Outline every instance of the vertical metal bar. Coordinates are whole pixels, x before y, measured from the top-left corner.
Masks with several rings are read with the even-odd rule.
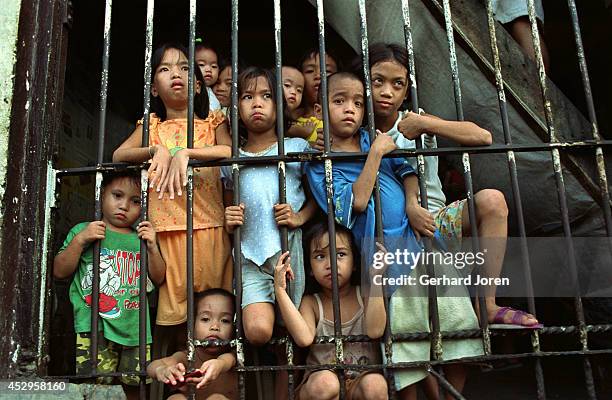
[[[529,312],[536,317],[536,312],[531,274],[531,269],[526,236],[526,233],[523,210],[518,179],[517,166],[514,151],[508,150],[507,155],[516,215],[517,215],[521,249],[521,259],[527,288],[528,298],[528,306]],[[494,70],[504,137],[506,145],[512,145],[512,139],[510,131],[506,100],[498,48],[497,43],[496,31],[491,0],[486,0],[487,19],[491,49],[494,65]],[[537,387],[537,396],[538,400],[546,400],[544,377],[540,358],[536,357],[534,363]],[[533,352],[540,353],[539,336],[539,332],[535,330],[531,332]]]
[[[236,350],[238,375],[239,397],[242,400],[246,399],[245,386],[243,339],[242,312],[241,306],[242,300],[242,284],[241,255],[241,230],[238,225],[233,232],[233,242],[234,252],[233,263],[236,294]],[[231,53],[232,61],[231,114],[232,152],[232,158],[239,158],[238,104],[238,27],[239,5],[238,0],[232,0],[231,5]],[[233,205],[240,205],[240,178],[239,167],[237,163],[232,163],[232,179],[234,184],[233,199]]]
[[[455,102],[457,113],[457,118],[460,122],[464,120],[461,91],[457,59],[454,41],[454,36],[451,11],[449,0],[443,0],[444,16],[448,44],[449,46],[449,58],[455,96]],[[464,170],[465,186],[468,204],[468,209],[470,221],[472,246],[474,252],[480,251],[480,243],[478,233],[472,178],[471,171],[470,157],[469,153],[462,153],[462,162]],[[478,295],[478,301],[481,327],[483,338],[483,350],[486,355],[491,353],[490,333],[488,325],[488,321],[486,303],[483,295]]]
[[[332,292],[334,324],[335,349],[336,363],[340,365],[344,363],[342,334],[341,325],[341,312],[339,304],[338,279],[336,245],[333,194],[332,161],[328,159],[324,161],[327,202],[327,215],[330,257],[332,276]],[[319,48],[320,74],[321,82],[319,88],[321,92],[324,139],[324,153],[328,155],[331,151],[331,146],[329,126],[329,111],[325,48],[325,26],[323,0],[317,0],[316,4],[317,12]],[[339,398],[343,399],[345,395],[345,378],[344,369],[337,371],[340,384],[340,389]]]
[[[194,296],[193,289],[194,285],[193,268],[193,167],[187,165],[187,203],[186,210],[187,244],[186,248],[187,274],[186,282],[187,298],[187,335],[188,357],[188,367],[190,371],[194,366],[195,350],[193,333],[194,325]],[[189,67],[188,86],[188,104],[187,127],[187,148],[193,148],[194,134],[194,106],[195,84],[195,58],[196,14],[196,0],[190,0],[189,15],[189,48],[188,63]],[[189,399],[195,399],[195,390],[190,384]],[[206,90],[205,86],[201,90]]]
[[[412,106],[412,111],[416,113],[420,112],[419,108],[415,61],[414,60],[414,49],[412,37],[411,23],[408,0],[402,0],[402,13],[404,28],[404,37],[408,55],[408,69],[410,80],[410,90]],[[432,328],[431,345],[434,350],[433,353],[436,360],[441,359],[443,351],[437,299],[437,288],[433,285],[428,286],[428,295],[429,317],[432,324]],[[419,180],[420,203],[423,208],[429,209],[426,179],[426,167],[424,155],[417,155],[417,172]],[[430,238],[424,237],[423,240],[426,252],[431,252],[433,247]],[[427,272],[430,277],[435,277],[435,270],[433,265],[427,265]],[[423,147],[422,138],[415,140],[416,148],[419,149]]]
[[[598,126],[590,82],[584,49],[581,34],[575,0],[568,0],[568,4],[575,38],[580,70],[583,83],[587,108],[589,117],[593,130],[593,140],[602,140],[598,130]],[[595,150],[595,155],[598,172],[603,212],[608,236],[612,236],[612,211],[610,205],[610,197],[607,178],[604,158],[602,149],[599,145]]]
[[[370,73],[369,51],[367,21],[367,16],[365,0],[359,0],[360,30],[362,60],[364,77],[366,109],[368,122],[368,131],[370,139],[370,143],[373,144],[376,136],[374,113],[372,98],[372,89]],[[395,387],[394,374],[385,366],[392,362],[392,345],[390,321],[389,308],[389,299],[383,291],[383,301],[386,312],[385,329],[384,335],[385,363],[383,370],[384,375],[388,383],[388,389],[389,397],[393,397],[395,393]],[[376,240],[384,244],[384,238],[380,192],[380,186],[378,176],[375,182],[373,194],[374,195],[375,223]]]
[[[141,256],[140,265],[139,300],[139,366],[141,374],[145,374],[147,364],[146,353],[147,337],[146,333],[147,325],[148,306],[147,301],[148,255],[146,241],[140,240],[140,252]],[[149,146],[150,95],[151,83],[151,68],[153,29],[154,5],[154,0],[147,0],[147,11],[145,37],[144,80],[144,86],[143,95],[144,103],[143,108],[144,112],[143,123],[142,147]],[[141,172],[141,221],[148,220],[148,176],[147,169],[143,168]],[[139,399],[146,399],[146,377],[141,375],[139,383]]]
[[[274,26],[275,48],[275,61],[276,89],[276,128],[278,140],[278,156],[285,156],[284,143],[284,129],[283,100],[284,98],[282,76],[282,43],[281,36],[282,32],[281,25],[281,11],[280,0],[274,0]],[[284,161],[278,161],[278,168],[279,190],[279,203],[283,204],[287,202],[286,195],[286,166]],[[288,230],[286,226],[280,226],[281,252],[283,253],[289,249],[288,242]],[[289,400],[294,400],[294,374],[293,370],[288,370],[288,390]],[[286,339],[286,353],[288,358],[293,355],[293,342],[291,336],[287,334]],[[292,286],[288,280],[286,290],[291,299]],[[294,362],[292,359],[287,361],[290,365]]]
[[[104,31],[100,99],[100,103],[97,162],[98,166],[102,164],[104,152],[106,113],[109,63],[111,31],[112,0],[107,0],[105,8]],[[93,276],[91,300],[91,351],[92,375],[97,376],[98,336],[99,291],[100,277],[99,273],[100,257],[100,241],[95,241],[93,248],[93,263],[92,270]],[[101,197],[102,173],[96,171],[95,198],[95,214],[94,218],[97,222],[102,219]]]
[[[570,275],[576,291],[576,295],[574,301],[578,323],[579,340],[583,351],[588,351],[588,336],[584,316],[582,301],[580,296],[575,253],[573,245],[571,229],[567,204],[566,193],[559,150],[555,147],[551,152],[562,220],[562,224],[568,251],[568,260],[570,264]],[[539,80],[543,101],[547,127],[551,143],[558,143],[558,139],[553,124],[553,116],[550,99],[548,95],[548,89],[536,17],[534,0],[527,0],[529,18],[531,25],[531,30],[538,70]],[[588,357],[584,356],[583,361],[586,388],[589,399],[594,400],[597,398],[595,390],[590,362]]]

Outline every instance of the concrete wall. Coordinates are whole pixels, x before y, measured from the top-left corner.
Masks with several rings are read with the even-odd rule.
[[[21,3],[20,0],[3,0],[0,9],[0,46],[0,205],[2,202],[5,190],[8,149],[8,141],[14,82],[14,69],[16,61],[16,50],[20,7]],[[4,209],[0,207],[0,226],[4,215]]]

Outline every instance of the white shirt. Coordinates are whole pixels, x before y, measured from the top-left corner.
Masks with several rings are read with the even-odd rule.
[[[446,205],[446,198],[442,188],[442,184],[438,175],[438,156],[425,156],[425,181],[427,190],[428,204],[428,209],[431,213],[435,213]],[[393,138],[399,149],[416,149],[416,141],[405,138],[398,129],[398,123],[404,117],[404,112],[400,111],[398,118],[392,128],[386,133]],[[421,135],[423,149],[433,149],[437,148],[437,141],[435,135]],[[414,170],[418,172],[417,157],[406,158]]]

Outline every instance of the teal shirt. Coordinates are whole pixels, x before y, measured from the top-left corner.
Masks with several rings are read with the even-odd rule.
[[[126,233],[121,233],[106,229],[105,239],[101,242],[100,265],[100,277],[99,326],[105,338],[109,340],[125,346],[139,346],[139,305],[140,275],[140,242],[136,232]],[[70,299],[73,306],[75,333],[91,332],[91,308],[93,253],[93,244],[83,250],[69,292]],[[86,228],[89,223],[85,222],[73,227],[67,235],[60,252],[66,248],[77,234]],[[147,343],[151,343],[149,314],[147,309],[146,317]],[[152,285],[147,278],[147,290],[152,289]]]

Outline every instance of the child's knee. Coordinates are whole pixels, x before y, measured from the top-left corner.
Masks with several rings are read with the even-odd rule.
[[[229,399],[225,396],[221,394],[216,393],[207,397],[206,400],[227,400]]]
[[[508,207],[504,195],[501,191],[494,189],[484,189],[475,194],[475,198],[477,213],[483,216],[502,218],[507,218],[508,214]]]
[[[340,390],[340,384],[338,378],[334,372],[330,371],[319,371],[311,375],[308,380],[305,388],[307,393],[314,396],[313,398],[326,399],[334,399],[338,397]],[[307,398],[311,398],[308,395]]]
[[[273,322],[262,320],[256,320],[252,321],[245,321],[244,329],[247,340],[252,344],[256,346],[260,346],[265,344],[271,339],[273,331]]]
[[[369,373],[362,377],[359,382],[360,389],[364,399],[381,400],[388,398],[388,394],[387,383],[383,375],[376,373]]]

